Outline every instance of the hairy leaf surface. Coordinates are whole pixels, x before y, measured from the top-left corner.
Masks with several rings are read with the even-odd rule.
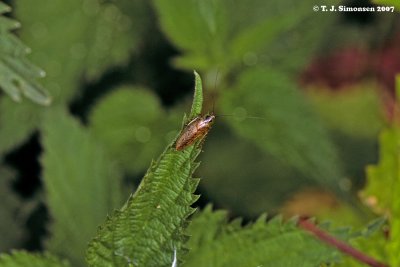
[[[92,135],[85,131],[84,127],[60,109],[53,109],[50,113],[46,114],[42,139],[44,150],[42,161],[44,170],[43,176],[51,218],[50,233],[46,246],[52,252],[69,258],[75,266],[82,265],[85,249],[90,239],[94,234],[98,225],[103,221],[107,214],[120,204],[120,192],[121,178],[113,167],[111,160],[107,157],[103,149],[97,144]]]
[[[156,162],[152,163],[137,190],[120,210],[116,211],[100,228],[96,236],[89,245],[86,256],[90,266],[124,266],[128,265],[135,266],[171,266],[174,260],[174,255],[181,255],[185,238],[183,231],[186,224],[186,219],[194,210],[191,206],[197,198],[193,193],[197,186],[199,179],[192,179],[192,175],[198,164],[194,162],[201,150],[198,145],[192,145],[181,151],[176,150],[173,142],[166,149]],[[191,114],[199,115],[201,111],[201,83],[196,82],[195,96],[193,108]]]
[[[242,227],[240,220],[235,220],[228,224],[225,212],[218,211],[213,212],[209,206],[204,210],[195,216],[187,230],[188,233],[191,237],[188,243],[189,248],[189,252],[185,257],[185,266],[213,266],[217,267],[224,266],[280,266],[284,267],[295,266],[318,266],[323,263],[334,262],[338,259],[339,254],[335,250],[320,243],[313,237],[298,228],[292,223],[283,223],[278,217],[268,222],[265,221],[266,217],[262,215],[255,223]]]

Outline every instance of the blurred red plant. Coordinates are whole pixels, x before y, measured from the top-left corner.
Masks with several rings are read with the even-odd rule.
[[[392,121],[395,110],[395,80],[396,74],[400,73],[400,33],[397,33],[378,49],[374,49],[368,50],[364,48],[354,46],[346,47],[315,59],[308,65],[300,77],[300,84],[305,87],[312,85],[320,86],[334,90],[344,90],[348,89],[350,85],[353,85],[367,79],[375,79],[379,86],[379,94],[381,97],[387,118]]]

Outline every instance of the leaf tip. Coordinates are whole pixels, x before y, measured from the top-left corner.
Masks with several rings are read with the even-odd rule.
[[[193,119],[195,117],[200,115],[202,111],[203,95],[202,85],[202,81],[200,76],[194,69],[195,81],[195,86],[194,97],[191,110],[190,117],[189,119]]]

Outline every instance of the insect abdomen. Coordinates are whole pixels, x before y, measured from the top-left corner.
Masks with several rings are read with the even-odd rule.
[[[194,143],[195,141],[200,139],[205,136],[208,131],[209,130],[202,129],[204,130],[198,130],[193,132],[187,131],[189,132],[183,132],[181,136],[178,139],[176,143],[176,150],[180,151]]]
[[[177,140],[175,145],[175,149],[178,151],[182,150],[187,147],[191,145],[196,141],[205,137],[211,128],[211,126],[213,122],[214,116],[212,116],[212,118],[208,116],[209,117],[202,118],[204,117],[199,117],[195,119],[186,126]]]

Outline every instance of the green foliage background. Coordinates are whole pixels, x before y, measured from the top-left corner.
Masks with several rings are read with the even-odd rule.
[[[332,41],[326,32],[340,33],[343,27],[337,14],[312,12],[313,1],[275,1],[179,0],[161,1],[41,0],[35,5],[26,0],[13,0],[13,13],[7,5],[0,3],[0,86],[4,93],[0,97],[0,191],[5,200],[0,202],[0,250],[4,253],[16,248],[29,248],[29,241],[36,240],[35,248],[48,252],[36,255],[21,251],[0,255],[0,266],[70,266],[126,266],[174,266],[174,260],[185,266],[253,266],[261,264],[275,266],[314,266],[325,263],[360,264],[349,260],[296,227],[296,220],[285,222],[274,216],[294,193],[310,187],[332,192],[341,207],[333,211],[322,208],[315,213],[325,219],[338,219],[328,231],[383,261],[387,260],[394,266],[399,265],[397,231],[386,241],[380,225],[357,232],[336,230],[337,225],[352,225],[359,228],[377,216],[360,210],[354,200],[363,180],[365,164],[376,162],[376,135],[385,123],[374,83],[369,81],[355,89],[340,93],[321,90],[300,90],[299,76],[315,54],[328,51],[327,42],[333,47],[341,45]],[[364,200],[380,195],[378,214],[388,216],[388,226],[397,230],[399,206],[393,197],[398,191],[396,159],[399,136],[395,126],[388,126],[381,138],[380,160],[377,166],[368,168],[368,186],[363,192]],[[174,150],[174,140],[190,119],[209,112],[217,113],[216,122],[205,143],[199,142],[182,152]],[[38,170],[21,179],[22,167],[13,169],[12,155],[31,142],[38,142],[39,148],[23,160],[37,162]],[[22,194],[15,185],[28,179],[37,180],[29,194]],[[26,226],[36,217],[47,234]],[[231,215],[205,206],[208,201],[229,210]],[[190,218],[196,207],[197,193],[202,195],[199,204],[204,210]],[[188,111],[194,86],[196,90],[191,110],[181,123],[182,115]],[[387,192],[381,178],[386,177],[393,186]],[[245,216],[245,222],[228,219],[236,216]],[[390,21],[397,14],[388,14],[384,21]],[[199,154],[202,164],[199,168],[196,159]],[[324,1],[326,5],[338,4],[334,1]],[[200,72],[193,78],[193,68]],[[268,211],[271,217],[259,215]]]

